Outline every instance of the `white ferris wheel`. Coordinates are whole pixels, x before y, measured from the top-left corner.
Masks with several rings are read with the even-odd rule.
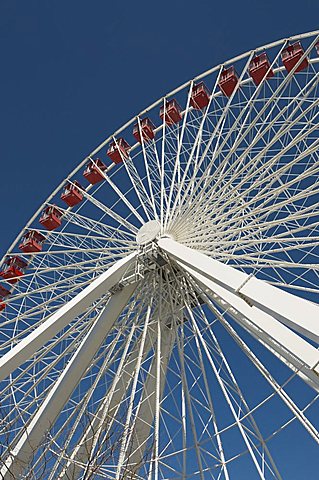
[[[0,276],[1,343],[0,478],[4,480],[164,479],[225,480],[290,478],[287,465],[301,472],[308,460],[302,453],[318,447],[319,339],[318,273],[319,267],[319,158],[319,32],[312,32],[257,48],[215,67],[169,93],[127,123],[89,154],[51,194],[18,236],[2,260]]]

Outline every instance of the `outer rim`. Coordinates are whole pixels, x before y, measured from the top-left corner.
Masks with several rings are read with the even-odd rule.
[[[114,138],[135,121],[139,117],[158,105],[165,99],[175,94],[189,85],[194,81],[199,80],[218,70],[225,66],[238,61],[248,56],[253,52],[257,52],[277,46],[281,44],[284,44],[290,41],[299,40],[319,35],[319,30],[315,30],[307,33],[295,35],[278,40],[250,50],[244,53],[231,58],[224,62],[219,64],[189,80],[163,96],[133,117],[110,135],[82,160],[42,203],[41,205],[21,230],[2,257],[1,260],[5,258],[11,252],[22,236],[25,231],[42,211],[44,206],[49,203],[52,198],[59,192],[65,183],[73,177],[85,164]],[[310,64],[319,62],[319,58],[317,59],[309,59]],[[135,149],[138,145],[138,142],[131,146],[131,151]],[[109,171],[116,165],[112,164],[108,168]],[[159,130],[163,127],[159,126],[155,131]],[[221,93],[219,92],[213,96],[219,95]],[[244,80],[241,84],[248,82]]]

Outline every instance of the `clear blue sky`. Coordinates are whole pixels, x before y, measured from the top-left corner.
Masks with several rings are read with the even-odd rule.
[[[33,213],[56,186],[81,159],[107,136],[139,111],[175,87],[212,66],[240,53],[278,39],[319,28],[319,0],[240,0],[219,1],[209,0],[112,1],[104,0],[0,0],[0,51],[1,65],[0,88],[0,124],[1,186],[0,190],[1,222],[0,258]],[[287,480],[312,480],[311,471],[302,473],[287,472]],[[313,462],[318,450],[303,452],[301,447],[300,455],[309,455]],[[287,465],[289,462],[289,449],[287,448]]]
[[[81,0],[0,0],[0,47],[1,69],[0,83],[1,181],[0,197],[1,211],[1,231],[0,256],[4,253],[13,239],[36,209],[53,189],[79,161],[96,145],[128,119],[150,103],[193,76],[230,57],[276,39],[318,28],[319,4],[317,0],[223,1],[204,0],[118,1],[96,0],[90,2]]]

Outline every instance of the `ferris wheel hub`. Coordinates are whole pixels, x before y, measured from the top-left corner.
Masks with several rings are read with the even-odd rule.
[[[136,239],[138,245],[145,245],[155,240],[159,235],[161,230],[161,226],[157,220],[153,220],[146,222],[140,229],[137,234]]]

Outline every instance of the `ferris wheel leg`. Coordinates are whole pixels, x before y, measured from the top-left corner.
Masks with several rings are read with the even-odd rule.
[[[311,302],[282,290],[219,261],[211,258],[197,251],[183,245],[169,238],[161,238],[158,243],[159,247],[163,249],[169,256],[185,265],[239,297],[243,298],[248,303],[257,307],[291,328],[319,344],[319,306]]]
[[[314,389],[319,391],[319,370],[318,366],[319,358],[319,353],[317,349],[277,320],[256,307],[250,307],[244,300],[190,268],[184,266],[178,262],[195,280],[196,282],[209,297],[224,310],[240,325],[284,363],[295,372]]]
[[[41,444],[47,431],[52,427],[57,417],[88,368],[107,335],[110,330],[133,294],[137,284],[133,284],[126,287],[122,290],[112,295],[104,310],[99,314],[92,327],[81,343],[78,349],[55,384],[27,427],[20,439],[8,457],[0,471],[0,478],[3,480],[17,480],[27,467]]]
[[[98,300],[120,281],[124,274],[135,260],[137,254],[133,253],[113,264],[106,272],[104,272],[72,299],[53,314],[38,327],[21,341],[0,359],[0,381],[4,379],[31,357],[60,331],[91,306],[94,302]]]
[[[106,439],[110,434],[113,425],[116,420],[117,413],[133,379],[134,372],[138,358],[140,342],[137,342],[135,347],[126,360],[124,365],[119,365],[115,378],[106,395],[101,402],[96,414],[88,426],[81,438],[77,440],[77,445],[59,476],[57,480],[66,480],[79,478],[83,469],[82,465],[88,465],[93,457],[96,444],[100,436],[102,430],[106,430]],[[156,332],[149,327],[149,334],[146,339],[142,359],[143,362],[155,342]]]
[[[142,465],[151,431],[158,405],[156,404],[162,397],[164,389],[166,372],[175,340],[175,334],[174,330],[165,326],[161,326],[160,343],[160,372],[158,376],[158,366],[155,356],[153,359],[152,364],[146,378],[143,388],[143,392],[135,418],[135,423],[129,441],[126,442],[126,453],[123,458],[121,476],[118,478],[135,478],[132,472],[136,473]],[[156,391],[159,386],[159,398],[157,399]],[[120,471],[121,465],[118,466]]]

